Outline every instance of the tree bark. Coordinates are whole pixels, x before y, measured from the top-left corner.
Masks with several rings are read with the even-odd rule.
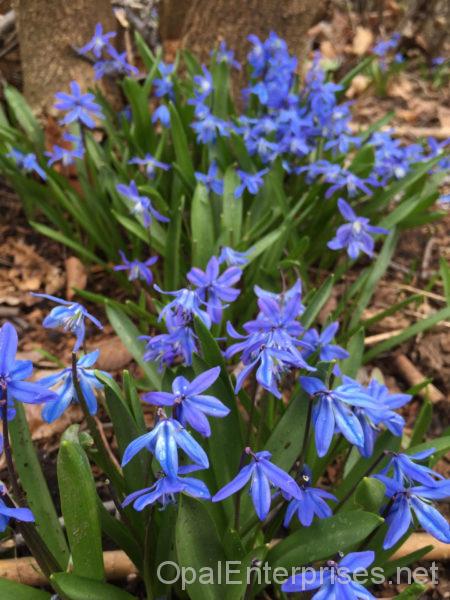
[[[84,88],[93,84],[93,70],[90,64],[76,55],[72,47],[81,47],[92,37],[96,23],[101,22],[106,31],[115,30],[116,24],[110,0],[35,0],[13,0],[13,6],[16,14],[24,85],[24,94],[34,111],[40,112],[53,104],[55,91],[68,90],[68,85],[71,80],[77,80]]]
[[[243,61],[250,47],[246,37],[250,34],[255,34],[264,39],[272,30],[287,41],[290,51],[296,55],[301,62],[304,58],[309,44],[307,31],[325,12],[328,1],[322,0],[193,0],[184,23],[182,45],[190,50],[203,61],[207,60],[208,55],[218,42],[224,40],[231,49],[235,50],[237,59]]]

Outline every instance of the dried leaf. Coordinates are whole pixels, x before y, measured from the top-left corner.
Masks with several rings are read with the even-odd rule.
[[[74,288],[85,289],[87,282],[87,274],[84,266],[78,258],[73,256],[66,259],[65,263],[66,269],[66,294],[69,301],[75,295]]]
[[[357,26],[355,36],[353,40],[352,49],[353,53],[360,56],[366,53],[371,47],[373,43],[374,39],[373,32],[369,29],[361,26]]]

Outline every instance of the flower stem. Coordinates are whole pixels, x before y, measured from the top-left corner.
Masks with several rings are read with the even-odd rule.
[[[312,420],[313,399],[310,395],[308,398],[308,410],[306,420],[303,442],[301,451],[299,456],[295,463],[298,467],[298,471],[300,475],[301,475],[305,462],[307,449],[308,447],[310,435]]]
[[[77,368],[77,358],[75,353],[72,353],[72,377],[78,401],[80,402],[90,433],[93,438],[103,467],[107,475],[118,490],[123,491],[124,484],[122,474],[111,456],[110,451],[106,446],[102,434],[99,429],[96,421],[90,413],[79,382]]]

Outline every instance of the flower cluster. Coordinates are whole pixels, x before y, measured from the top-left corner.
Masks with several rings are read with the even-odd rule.
[[[174,291],[164,291],[155,285],[155,289],[162,294],[172,296],[173,300],[161,310],[159,319],[164,321],[168,332],[151,337],[143,336],[147,343],[144,358],[149,361],[158,361],[161,367],[170,366],[177,362],[182,362],[188,365],[192,365],[192,357],[197,348],[194,326],[195,318],[200,319],[209,329],[213,323],[221,323],[224,308],[230,303],[236,300],[240,292],[234,287],[240,280],[243,270],[237,266],[229,266],[220,274],[221,265],[225,262],[230,261],[234,264],[238,263],[242,265],[245,260],[243,253],[235,253],[232,249],[224,248],[219,258],[212,256],[204,271],[197,267],[193,267],[186,276],[193,288],[184,288]]]
[[[385,510],[387,530],[383,546],[386,550],[395,545],[407,532],[413,523],[413,516],[415,516],[419,524],[435,538],[445,543],[450,543],[450,525],[431,503],[434,500],[442,500],[450,498],[450,482],[428,467],[417,462],[428,458],[436,451],[432,448],[421,452],[409,455],[401,453],[393,455],[385,468],[381,473],[374,476],[386,486],[386,495],[390,500]],[[386,476],[392,471],[392,477]]]
[[[172,407],[172,416],[168,417],[162,408],[158,408],[158,419],[154,428],[129,444],[123,455],[122,463],[124,467],[139,452],[144,448],[154,454],[162,470],[153,486],[132,493],[124,500],[124,506],[133,503],[135,509],[139,511],[158,500],[164,508],[169,502],[174,502],[176,493],[184,493],[201,499],[210,499],[210,494],[207,487],[200,479],[181,476],[189,472],[208,468],[209,462],[207,455],[200,445],[184,427],[189,426],[207,438],[211,435],[210,425],[206,416],[225,417],[230,411],[218,398],[203,393],[215,383],[221,370],[217,367],[206,371],[191,381],[181,376],[175,378],[172,385],[172,392],[151,392],[144,395],[143,400],[157,406]],[[178,453],[179,448],[194,464],[180,465]]]

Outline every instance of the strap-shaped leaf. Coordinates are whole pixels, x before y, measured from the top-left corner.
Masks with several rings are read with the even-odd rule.
[[[158,389],[160,382],[160,377],[155,366],[143,360],[144,343],[138,339],[140,334],[136,327],[123,311],[116,307],[107,304],[106,312],[111,325],[126,347],[143,370],[151,385]]]
[[[349,513],[340,513],[332,517],[315,522],[308,528],[303,527],[283,540],[270,551],[267,558],[268,562],[274,567],[281,566],[288,569],[305,565],[318,560],[323,560],[333,556],[340,551],[344,553],[353,548],[362,541],[376,528],[383,523],[383,519],[374,514],[362,511],[356,511]]]
[[[136,600],[136,597],[115,586],[86,578],[78,576],[72,573],[56,573],[51,576],[51,582],[56,591],[64,598],[71,600]]]
[[[84,451],[78,442],[63,439],[61,443],[57,461],[57,473],[62,512],[65,522],[74,568],[74,574],[101,581],[104,577],[103,555],[100,522],[95,484],[89,463]]]
[[[32,511],[35,518],[37,530],[60,565],[65,568],[69,559],[69,550],[45,479],[33,445],[23,405],[16,402],[16,416],[9,424],[9,429],[15,464],[22,486],[26,493],[26,499],[29,507]]]
[[[6,579],[0,578],[0,598],[3,600],[51,600],[51,594],[42,590],[38,590],[26,585]]]
[[[187,496],[181,498],[176,528],[176,545],[178,560],[181,567],[190,567],[194,569],[197,576],[202,568],[208,567],[216,574],[219,566],[225,564],[226,558],[216,527],[209,514],[205,504]],[[218,583],[215,575],[215,584],[202,583],[198,580],[186,586],[190,597],[196,600],[221,600],[225,597],[226,588]]]
[[[192,200],[191,217],[192,253],[192,266],[196,266],[201,268],[205,267],[209,259],[214,253],[214,248],[215,242],[213,216],[211,204],[211,200],[208,195],[205,185],[198,184],[195,189],[194,195]]]

